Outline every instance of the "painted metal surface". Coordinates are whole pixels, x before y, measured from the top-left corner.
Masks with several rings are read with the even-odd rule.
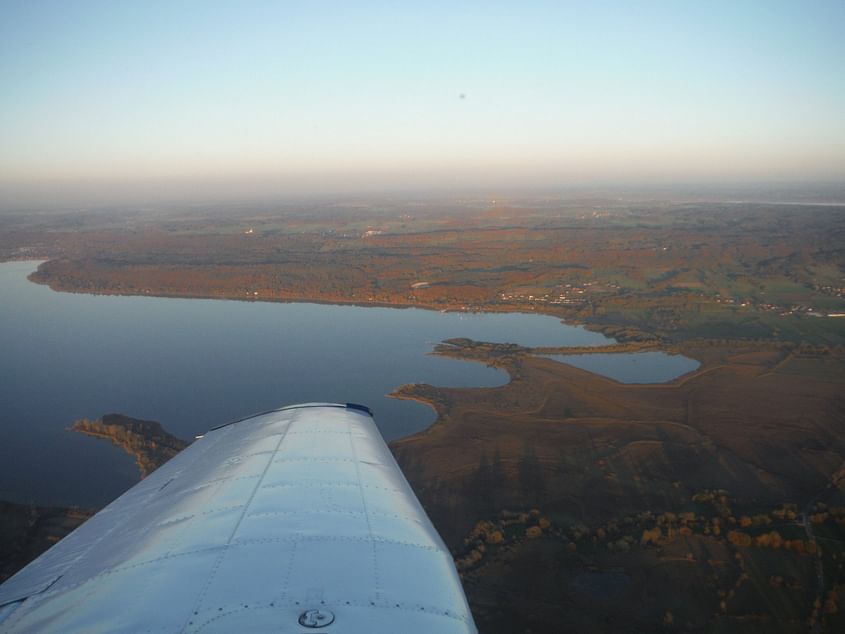
[[[212,430],[79,528],[0,587],[0,632],[142,631],[147,632],[286,632],[443,634],[476,632],[451,556],[425,514],[367,412],[343,405],[309,404],[269,412]]]

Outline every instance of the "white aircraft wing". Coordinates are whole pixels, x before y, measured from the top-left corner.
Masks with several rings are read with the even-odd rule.
[[[216,428],[202,437],[0,586],[0,632],[249,632],[367,634],[465,633],[476,632],[453,561],[387,448],[367,408],[353,405],[306,404],[261,414]]]

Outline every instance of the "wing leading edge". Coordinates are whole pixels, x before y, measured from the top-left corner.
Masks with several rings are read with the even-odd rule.
[[[242,631],[376,633],[467,633],[476,632],[451,556],[406,481],[365,407],[324,404],[307,404],[269,412],[214,429],[103,510],[0,587],[0,631],[65,631],[227,632]]]

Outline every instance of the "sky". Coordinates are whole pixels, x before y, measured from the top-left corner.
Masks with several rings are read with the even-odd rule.
[[[845,180],[845,2],[814,0],[615,2],[463,1],[388,2],[155,0],[104,2],[77,0],[0,0],[0,197],[6,205],[180,196],[185,197],[344,191],[387,191],[405,188],[540,187],[586,183],[804,182]]]

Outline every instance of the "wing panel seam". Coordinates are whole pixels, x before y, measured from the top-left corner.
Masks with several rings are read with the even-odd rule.
[[[380,584],[380,578],[377,555],[377,549],[370,520],[370,515],[367,506],[366,498],[363,488],[359,487],[359,491],[361,498],[372,550],[375,596],[377,601],[381,595]],[[354,440],[351,431],[348,436],[354,464],[359,485],[362,481],[360,467]]]
[[[246,514],[257,492],[260,488],[264,478],[274,462],[271,456],[268,460],[245,505],[243,510],[213,566],[209,577],[191,611],[192,614],[197,611],[202,604],[209,589],[230,545]],[[277,454],[294,422],[295,417],[292,417],[284,431],[280,436],[275,448],[273,455]],[[184,632],[188,626],[187,623],[180,630]]]

